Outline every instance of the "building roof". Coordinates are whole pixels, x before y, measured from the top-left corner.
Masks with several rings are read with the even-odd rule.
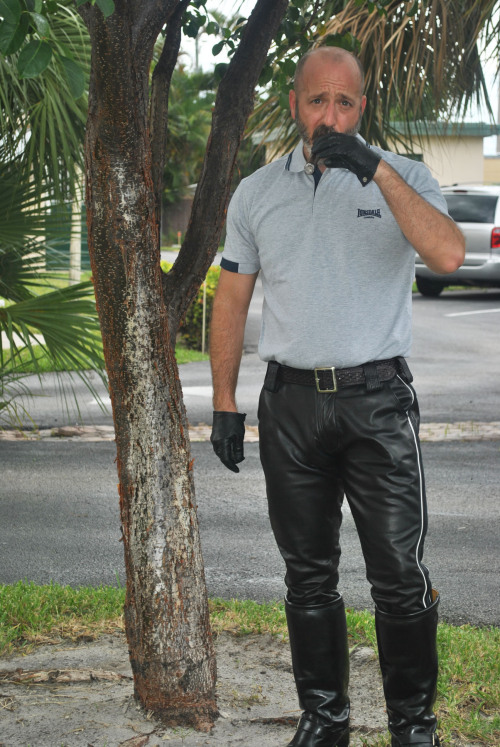
[[[402,122],[394,122],[393,126],[402,134],[409,131],[411,135],[431,136],[478,137],[484,138],[494,135],[500,135],[500,123],[498,124],[479,122],[411,122],[406,124]]]

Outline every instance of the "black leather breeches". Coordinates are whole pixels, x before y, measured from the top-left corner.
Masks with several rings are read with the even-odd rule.
[[[398,375],[370,393],[363,385],[349,386],[334,393],[318,393],[314,387],[283,383],[274,391],[262,390],[259,405],[260,453],[266,480],[270,519],[275,538],[286,565],[287,596],[290,602],[303,605],[320,604],[336,596],[340,550],[341,510],[344,494],[348,502],[358,531],[373,599],[378,608],[386,613],[407,615],[421,610],[431,605],[431,587],[428,571],[422,561],[427,524],[425,489],[418,433],[418,406],[413,388]]]

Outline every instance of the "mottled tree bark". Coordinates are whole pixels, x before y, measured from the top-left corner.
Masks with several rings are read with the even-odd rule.
[[[142,705],[165,723],[191,725],[202,730],[210,729],[217,715],[215,696],[216,665],[210,629],[205,581],[198,529],[187,419],[172,345],[185,304],[193,298],[214,255],[222,228],[234,158],[250,108],[254,87],[274,33],[288,4],[285,0],[259,0],[257,23],[245,41],[246,59],[231,66],[222,101],[216,107],[213,135],[197,201],[203,205],[192,221],[190,243],[180,251],[180,263],[165,293],[160,266],[159,241],[158,177],[161,167],[157,138],[165,137],[157,117],[151,140],[149,89],[149,76],[154,42],[169,19],[178,25],[178,8],[187,3],[174,0],[116,0],[116,12],[106,20],[96,6],[85,6],[82,12],[91,36],[92,57],[86,149],[86,195],[91,263],[102,333],[116,435],[120,505],[127,581],[125,619],[136,696]],[[228,133],[228,144],[219,160],[212,152],[224,143],[224,126]],[[234,78],[245,65],[254,71]],[[243,113],[239,111],[243,97],[246,102]],[[171,60],[165,69],[172,71]]]

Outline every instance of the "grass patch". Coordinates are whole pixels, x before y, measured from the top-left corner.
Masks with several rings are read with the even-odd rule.
[[[446,744],[456,743],[458,739],[484,745],[500,744],[500,697],[498,652],[500,640],[500,629],[492,627],[478,628],[468,625],[457,627],[441,622],[438,628],[438,645],[440,658],[437,709],[441,733]],[[41,586],[28,582],[19,582],[12,585],[0,585],[0,656],[20,649],[25,652],[37,644],[55,642],[65,637],[75,641],[93,639],[102,633],[123,632],[123,617],[124,589],[111,587],[63,587],[56,584]],[[227,631],[236,635],[260,634],[267,633],[287,640],[285,611],[282,603],[260,604],[250,601],[212,599],[209,604],[213,633]],[[372,613],[347,610],[347,620],[351,646],[362,645],[376,647],[374,621]],[[364,743],[373,747],[384,747],[390,743],[387,736],[379,736]]]
[[[46,353],[43,347],[39,345],[32,345],[33,356],[28,348],[21,348],[15,357],[15,365],[16,373],[26,374],[33,373],[38,373],[61,372],[71,370],[85,370],[75,367],[69,368],[68,364],[61,362],[55,363]],[[3,372],[9,374],[9,367],[11,359],[11,351],[7,348],[3,353],[4,365]]]
[[[19,647],[30,650],[35,645],[54,641],[61,637],[76,640],[83,638],[94,638],[105,632],[115,632],[123,629],[122,613],[125,595],[124,589],[111,587],[84,587],[74,588],[57,584],[41,585],[21,581],[12,585],[0,585],[0,655],[4,655]]]
[[[276,636],[287,638],[287,631],[284,604],[277,603],[260,604],[251,600],[232,600],[212,599],[209,603],[211,622],[213,631],[217,634],[225,631],[234,633],[238,635],[259,634],[267,633]]]
[[[208,360],[210,356],[206,353],[202,353],[201,351],[189,349],[181,344],[177,344],[175,350],[176,358],[178,365],[194,362]]]
[[[77,369],[69,369],[67,365],[54,365],[53,361],[44,351],[40,345],[34,345],[32,347],[36,360],[36,365],[28,349],[22,349],[16,357],[16,373],[41,373],[60,372]],[[208,360],[208,354],[204,354],[199,351],[189,349],[182,345],[176,345],[176,360],[179,365],[197,361]],[[7,373],[11,356],[9,350],[4,350],[4,368]]]
[[[500,744],[500,662],[498,654],[500,647],[500,629],[492,627],[486,628],[475,628],[469,625],[457,627],[441,624],[438,628],[438,648],[440,656],[440,674],[438,682],[438,716],[443,727],[445,742],[453,743],[453,738],[458,735],[465,739],[487,745]]]

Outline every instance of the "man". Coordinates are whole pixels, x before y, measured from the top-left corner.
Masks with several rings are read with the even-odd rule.
[[[303,713],[291,747],[324,747],[349,745],[348,653],[344,606],[337,588],[342,497],[346,496],[358,530],[375,605],[378,646],[393,747],[439,744],[433,707],[437,675],[436,635],[438,598],[422,560],[427,521],[424,483],[418,437],[418,407],[406,359],[411,345],[411,295],[415,249],[431,269],[440,273],[453,272],[464,260],[464,239],[446,212],[446,203],[425,166],[366,144],[357,133],[365,105],[362,68],[356,58],[344,50],[323,47],[308,53],[299,63],[289,105],[303,142],[291,154],[261,169],[242,182],[231,201],[220,280],[212,317],[211,352],[214,394],[213,448],[224,464],[236,473],[243,458],[244,414],[238,413],[235,396],[246,316],[257,275],[260,271],[265,295],[259,353],[269,364],[259,403],[260,454],[265,475],[271,525],[286,566],[286,610],[295,680]]]

